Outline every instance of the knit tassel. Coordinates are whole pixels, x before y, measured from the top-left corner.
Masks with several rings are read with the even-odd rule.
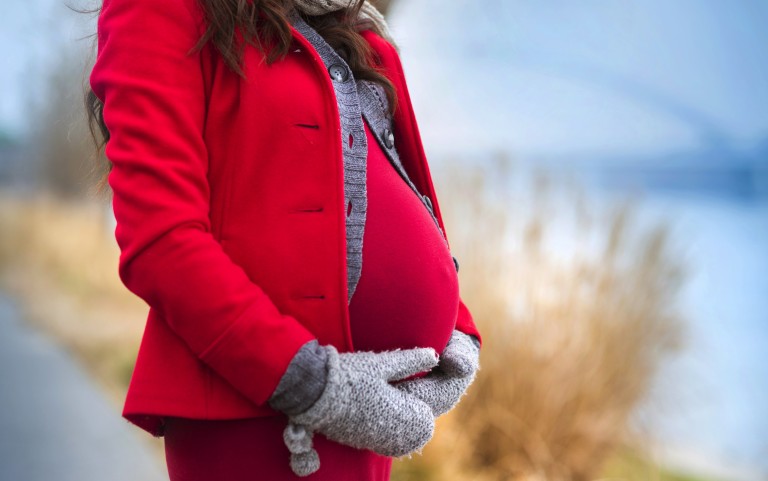
[[[314,435],[303,426],[289,422],[284,431],[283,436],[284,442],[286,446],[291,454],[290,461],[290,466],[292,470],[297,476],[304,477],[309,475],[319,470],[320,466],[319,456],[317,452],[312,446],[312,436]]]

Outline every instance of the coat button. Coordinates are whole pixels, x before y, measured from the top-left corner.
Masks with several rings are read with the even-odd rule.
[[[337,81],[341,82],[346,81],[349,77],[349,73],[347,69],[343,65],[339,64],[334,64],[329,67],[329,73],[332,78]]]
[[[391,149],[394,145],[395,143],[394,134],[389,128],[385,128],[383,132],[383,139],[385,144],[387,148]]]
[[[457,258],[454,256],[452,256],[455,267],[457,273],[459,270],[459,264]]]

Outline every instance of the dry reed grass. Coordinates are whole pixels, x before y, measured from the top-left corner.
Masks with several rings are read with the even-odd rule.
[[[453,166],[439,171],[438,192],[452,248],[461,262],[460,277],[462,296],[484,335],[480,375],[456,409],[439,421],[437,434],[421,455],[395,465],[395,480],[473,480],[580,481],[593,479],[601,473],[605,460],[631,439],[630,415],[650,394],[653,381],[667,358],[682,346],[684,322],[676,314],[675,297],[684,275],[662,225],[638,230],[634,222],[631,198],[601,215],[574,183],[536,174],[530,184],[513,188],[504,182],[525,176],[511,175],[509,162],[503,158],[487,170]],[[621,479],[655,479],[646,472]]]

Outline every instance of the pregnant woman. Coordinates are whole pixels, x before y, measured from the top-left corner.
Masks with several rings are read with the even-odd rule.
[[[433,435],[434,419],[454,407],[475,377],[481,341],[471,315],[459,296],[458,263],[451,253],[397,51],[381,14],[370,3],[354,0],[105,0],[99,11],[97,55],[86,98],[91,119],[100,131],[108,168],[101,185],[111,187],[120,257],[119,274],[126,287],[149,304],[147,323],[122,415],[154,436],[163,436],[171,481],[322,480],[389,480],[392,458],[419,451]]]

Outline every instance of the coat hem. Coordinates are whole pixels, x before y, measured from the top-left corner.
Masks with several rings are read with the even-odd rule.
[[[154,437],[164,437],[165,417],[181,417],[202,420],[227,420],[276,416],[282,414],[269,407],[260,408],[255,406],[251,409],[241,408],[222,410],[206,411],[190,407],[186,402],[166,400],[163,408],[146,406],[141,406],[142,402],[130,407],[124,407],[121,417]],[[158,402],[156,397],[145,397],[149,402]]]

